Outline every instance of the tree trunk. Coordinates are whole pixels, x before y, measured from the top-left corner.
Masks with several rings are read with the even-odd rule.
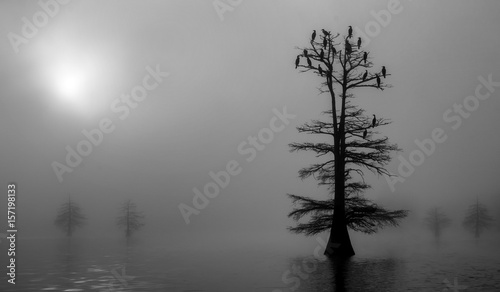
[[[69,197],[68,206],[68,221],[67,236],[70,237],[71,237],[72,233],[72,214],[72,207],[70,198]]]
[[[476,216],[475,233],[475,238],[478,239],[480,235],[479,228],[479,203],[478,198],[477,196],[476,209]]]
[[[327,246],[324,254],[329,257],[349,257],[354,255],[355,253],[353,249],[347,227],[345,215],[345,207],[344,186],[343,173],[336,170],[344,167],[341,165],[337,166],[337,164],[342,164],[337,162],[335,176],[339,175],[343,179],[336,179],[335,192],[335,204],[334,209],[333,222]]]
[[[325,251],[325,255],[329,257],[333,257],[346,258],[355,255],[355,253],[351,243],[349,234],[346,224],[335,224],[332,228],[330,234],[329,240]]]
[[[335,183],[334,200],[335,202],[333,220],[328,243],[324,254],[329,257],[349,257],[355,254],[349,236],[345,214],[345,157],[344,153],[345,143],[345,100],[347,88],[343,85],[341,113],[340,112],[340,121],[337,128],[337,120],[335,100],[335,96],[330,82],[329,86],[332,94],[332,111],[334,126],[336,129],[334,139],[334,148],[335,170],[334,177]],[[346,72],[344,72],[344,84],[346,84],[345,75],[346,77]]]
[[[126,219],[126,236],[127,238],[130,237],[130,227],[129,216],[130,218],[129,212],[130,207],[129,202],[127,202],[127,206]]]

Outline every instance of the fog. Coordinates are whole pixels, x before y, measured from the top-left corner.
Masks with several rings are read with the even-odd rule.
[[[0,6],[0,61],[0,183],[6,195],[8,183],[17,183],[16,216],[19,238],[65,238],[54,224],[58,209],[69,197],[81,207],[86,219],[85,225],[74,233],[75,239],[123,238],[123,231],[117,228],[115,221],[123,202],[130,198],[144,215],[144,227],[133,235],[136,241],[157,243],[168,248],[187,250],[219,250],[235,248],[281,252],[291,256],[312,255],[318,238],[292,234],[286,229],[296,223],[286,216],[294,207],[286,194],[290,193],[324,199],[329,197],[327,189],[311,178],[301,180],[298,176],[299,169],[320,160],[309,153],[290,153],[288,143],[314,141],[315,137],[297,132],[296,127],[321,115],[330,105],[329,97],[318,93],[319,79],[311,74],[300,74],[293,66],[298,47],[307,46],[312,29],[325,28],[343,33],[350,24],[366,35],[366,24],[378,22],[373,13],[388,9],[388,1],[241,1],[230,10],[219,13],[213,1],[74,1],[59,6],[60,10],[23,43],[14,45],[8,33],[22,34],[23,18],[33,21],[33,15],[43,8],[35,1],[1,1]],[[435,240],[423,222],[429,208],[438,207],[452,220],[439,239],[442,248],[473,252],[477,251],[473,234],[464,230],[462,224],[468,207],[478,200],[487,207],[495,225],[479,239],[483,250],[493,250],[500,234],[500,182],[497,178],[500,158],[497,151],[500,102],[498,85],[488,88],[484,82],[500,80],[500,60],[497,54],[500,5],[495,1],[399,1],[400,13],[393,15],[376,35],[369,38],[367,47],[376,64],[387,66],[392,76],[387,80],[394,87],[383,91],[360,90],[356,92],[358,102],[368,113],[391,119],[393,123],[380,131],[403,150],[393,154],[387,169],[396,176],[390,180],[370,173],[364,178],[372,187],[364,195],[385,208],[410,210],[399,227],[391,227],[371,236],[349,231],[357,254],[408,254],[437,251]],[[68,146],[76,151],[79,142],[88,139],[82,132],[102,128],[102,119],[110,119],[115,130],[102,134],[102,139],[78,165],[58,175],[53,163],[67,164]],[[181,204],[193,207],[194,189],[202,190],[220,170],[228,172],[231,162],[237,171],[199,213],[183,217]],[[136,86],[145,84],[145,75],[157,86],[147,91],[147,98],[133,106],[117,99],[124,94],[130,95]],[[271,128],[272,119],[282,130],[274,131],[270,143],[261,143],[262,149],[252,146],[248,137],[256,137],[263,128]],[[424,151],[418,145],[430,140],[438,127],[447,138]],[[466,97],[477,95],[479,84],[484,84],[480,94],[491,93],[490,97],[473,104]],[[7,195],[1,198],[0,218],[7,218]],[[1,219],[0,230],[7,230],[7,220]],[[464,114],[457,112],[457,105],[462,105]]]

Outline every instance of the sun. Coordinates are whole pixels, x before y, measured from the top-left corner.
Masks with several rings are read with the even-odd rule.
[[[62,102],[68,102],[78,104],[82,104],[85,98],[84,94],[85,90],[86,83],[88,83],[88,79],[86,69],[76,64],[65,63],[60,65],[54,69],[53,84],[52,84],[58,96]]]
[[[40,95],[47,101],[50,109],[68,115],[90,119],[103,112],[108,105],[116,86],[115,80],[118,79],[116,72],[117,68],[113,56],[105,46],[98,44],[82,42],[69,37],[47,38],[42,37],[31,47],[34,72],[33,77],[40,91]]]
[[[99,85],[99,73],[102,62],[98,56],[86,50],[82,50],[72,46],[67,46],[47,56],[47,63],[44,67],[45,82],[49,90],[55,99],[54,101],[67,109],[75,110],[83,113],[88,111],[93,105],[93,100],[95,96],[95,90]]]
[[[96,101],[97,95],[102,88],[103,77],[102,75],[104,63],[101,57],[97,54],[84,50],[70,46],[62,46],[45,53],[41,59],[43,60],[39,66],[40,70],[39,74],[40,78],[39,82],[43,85],[47,94],[50,98],[52,105],[62,110],[70,113],[75,112],[87,115],[95,111]]]

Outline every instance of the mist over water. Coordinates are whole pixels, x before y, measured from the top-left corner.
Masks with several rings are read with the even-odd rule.
[[[16,288],[2,284],[2,291],[270,291],[440,291],[453,286],[456,281],[468,291],[497,291],[500,287],[500,256],[498,252],[498,237],[487,236],[479,242],[449,237],[437,244],[429,235],[403,232],[386,232],[373,236],[354,234],[353,239],[357,253],[354,257],[341,261],[333,261],[315,257],[314,250],[320,245],[318,240],[303,240],[284,234],[271,240],[269,236],[231,236],[201,239],[175,239],[144,234],[128,240],[121,237],[76,237],[69,239],[63,237],[47,238],[19,238],[18,275]],[[0,260],[6,261],[3,253]],[[326,239],[326,234],[319,237]]]

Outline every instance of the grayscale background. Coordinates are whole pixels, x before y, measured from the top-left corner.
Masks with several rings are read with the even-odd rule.
[[[24,1],[0,1],[0,291],[476,291],[500,291],[500,223],[499,136],[500,86],[463,117],[454,111],[454,105],[463,105],[468,96],[473,96],[481,78],[500,82],[500,18],[500,2],[492,0],[400,1],[377,0],[267,1],[263,0],[149,1]],[[297,47],[307,46],[312,30],[326,29],[344,34],[349,25],[366,34],[367,47],[376,64],[388,66],[392,88],[383,91],[359,90],[360,105],[370,113],[391,119],[393,123],[380,131],[403,150],[394,154],[387,170],[397,175],[401,157],[408,160],[412,152],[419,149],[415,141],[430,138],[433,130],[441,127],[448,136],[413,172],[392,188],[383,176],[368,174],[364,179],[373,186],[364,195],[385,207],[411,211],[399,227],[387,228],[373,235],[349,231],[356,253],[339,274],[337,266],[314,255],[317,248],[323,252],[328,233],[307,237],[286,231],[295,222],[287,216],[293,206],[287,192],[325,199],[329,193],[313,179],[300,180],[297,172],[317,159],[310,153],[290,153],[288,143],[314,140],[314,136],[298,133],[295,127],[324,115],[320,114],[331,105],[328,96],[318,94],[319,77],[294,70]],[[98,128],[102,119],[110,119],[114,128],[76,165],[58,179],[53,163],[67,164],[68,146],[76,151],[78,143],[88,139],[82,132]],[[7,282],[7,184],[16,182],[16,285]],[[478,198],[496,221],[478,242],[461,225],[467,209]],[[80,206],[86,220],[81,229],[76,230],[70,240],[53,224],[60,207],[69,198]],[[211,174],[226,170],[232,162],[239,171],[201,210],[193,207],[194,188],[201,190],[214,179]],[[143,227],[127,240],[115,223],[123,201],[132,200],[143,215]],[[437,248],[423,222],[427,210],[438,205],[452,221]],[[111,106],[126,106],[120,96],[130,94],[149,74],[148,84],[157,84],[142,101],[119,111]],[[248,141],[272,123],[283,127],[258,148]],[[381,22],[377,15],[397,2],[400,11]],[[181,213],[182,206],[191,206],[197,213],[189,215],[189,225]],[[277,117],[284,109],[291,117],[286,123]],[[155,79],[150,71],[161,70],[165,76]],[[444,120],[447,111],[451,109],[454,122]]]

